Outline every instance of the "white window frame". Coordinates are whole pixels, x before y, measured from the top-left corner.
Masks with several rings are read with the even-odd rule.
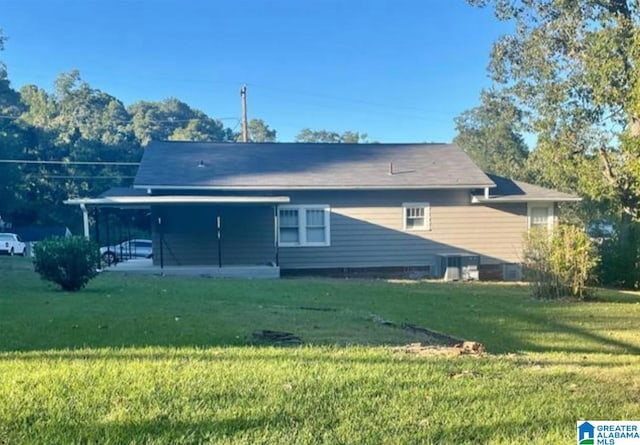
[[[330,217],[331,211],[329,205],[319,204],[313,205],[286,205],[278,206],[278,225],[277,229],[278,243],[278,247],[325,247],[330,246]],[[298,214],[298,242],[284,242],[280,240],[280,214],[281,210],[297,210]],[[307,233],[306,216],[307,210],[324,210],[324,230],[325,240],[322,242],[313,242],[307,241]]]
[[[402,220],[403,230],[412,232],[417,231],[431,231],[431,220],[430,203],[426,202],[408,202],[402,204]],[[424,225],[420,227],[407,228],[407,210],[411,208],[422,208],[424,211]]]
[[[530,231],[534,226],[532,225],[533,209],[536,208],[547,208],[547,229],[552,230],[555,224],[554,207],[555,207],[554,203],[550,203],[540,202],[541,203],[529,202],[527,208],[527,226]]]

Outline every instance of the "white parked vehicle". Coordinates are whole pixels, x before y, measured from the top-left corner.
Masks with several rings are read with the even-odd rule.
[[[0,254],[19,255],[26,256],[26,244],[22,241],[18,235],[11,233],[0,233]]]
[[[152,241],[147,239],[135,239],[131,240],[125,241],[117,245],[107,246],[100,248],[100,253],[104,261],[109,264],[116,263],[124,260],[136,258],[151,258],[153,253],[152,248]]]

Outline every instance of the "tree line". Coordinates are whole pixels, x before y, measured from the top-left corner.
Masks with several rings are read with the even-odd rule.
[[[110,163],[139,162],[145,146],[152,140],[170,140],[232,142],[240,140],[240,132],[231,127],[175,98],[169,98],[162,101],[139,101],[127,106],[117,98],[91,86],[75,71],[59,75],[51,92],[35,85],[25,85],[18,91],[12,89],[5,64],[0,63],[0,158],[4,160],[57,161],[69,162],[64,164],[38,164],[0,163],[0,217],[16,226],[36,224],[63,224],[77,229],[78,219],[76,210],[62,205],[64,199],[80,196],[96,196],[112,186],[130,186],[137,166],[99,164],[93,165],[73,164],[79,162]],[[358,143],[366,140],[366,134],[348,131],[342,133],[304,128],[295,139],[301,142]],[[252,119],[247,123],[250,142],[275,142],[278,132],[260,119]],[[5,39],[0,28],[0,51],[4,49]]]

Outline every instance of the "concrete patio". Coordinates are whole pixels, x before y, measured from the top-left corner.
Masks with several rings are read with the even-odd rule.
[[[103,267],[103,272],[118,272],[135,274],[185,276],[198,276],[216,278],[234,278],[257,279],[274,279],[280,277],[280,268],[276,266],[263,265],[249,266],[228,266],[220,267],[208,265],[196,266],[166,266],[162,268],[157,265],[153,265],[152,259],[133,259]]]

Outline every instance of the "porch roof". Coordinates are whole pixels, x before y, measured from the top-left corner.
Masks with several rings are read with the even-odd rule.
[[[94,198],[76,198],[65,200],[64,203],[70,205],[80,205],[110,207],[139,206],[146,206],[154,204],[277,204],[290,202],[289,196],[187,196],[183,195],[175,196],[168,195],[162,196],[150,196],[113,196]]]
[[[583,200],[579,196],[554,190],[492,174],[487,175],[496,184],[495,188],[490,189],[490,196],[484,196],[482,190],[472,191],[472,204],[511,203],[536,202],[564,202],[579,201]]]

